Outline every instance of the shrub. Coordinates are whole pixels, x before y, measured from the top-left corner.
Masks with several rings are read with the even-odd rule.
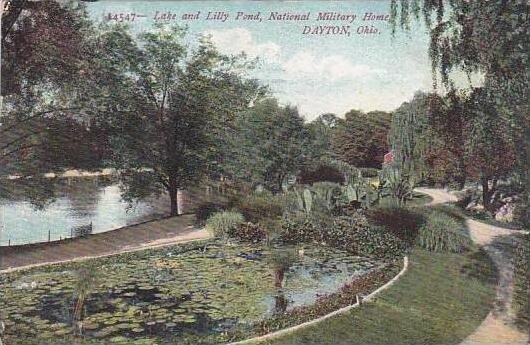
[[[362,207],[362,203],[360,201],[354,200],[345,204],[339,205],[334,209],[334,215],[341,216],[350,216],[354,214],[359,211]]]
[[[235,232],[232,236],[240,240],[245,241],[254,242],[254,243],[262,241],[267,235],[265,230],[259,224],[255,224],[250,222],[246,222],[238,226]]]
[[[220,203],[210,202],[205,202],[196,206],[195,213],[196,217],[196,221],[200,224],[205,224],[206,220],[211,217],[214,213],[217,213],[226,210],[226,206]]]
[[[402,256],[406,248],[403,242],[393,235],[388,232],[382,227],[370,225],[366,217],[360,213],[351,217],[336,217],[332,225],[325,234],[326,242],[332,246],[346,250],[356,255],[363,256],[374,256],[380,258],[387,258],[392,259]]]
[[[246,220],[255,223],[259,223],[261,220],[271,218],[279,218],[283,215],[285,201],[283,196],[275,196],[265,192],[260,193],[255,193],[241,199],[238,203],[236,207],[243,215]]]
[[[362,175],[362,177],[370,178],[374,178],[379,176],[379,170],[375,168],[371,168],[361,167],[362,168],[358,168]]]
[[[325,181],[338,183],[340,184],[344,183],[344,175],[337,169],[328,165],[321,164],[314,170],[304,170],[299,174],[297,179],[300,184],[312,184],[316,182],[321,182]]]
[[[427,215],[426,220],[419,230],[418,239],[418,244],[423,248],[432,251],[443,252],[441,251],[456,252],[461,252],[469,246],[470,240],[462,225],[455,219],[443,212],[438,210],[434,210]]]
[[[403,242],[393,235],[387,232],[384,228],[370,225],[367,218],[360,212],[356,212],[350,216],[340,216],[333,219],[312,217],[311,215],[303,214],[293,215],[286,217],[282,220],[282,233],[281,240],[287,243],[314,242],[324,243],[350,252],[356,255],[364,256],[364,255],[388,258],[394,258],[402,255],[406,247]]]
[[[206,227],[217,237],[225,237],[223,238],[232,237],[236,233],[238,228],[244,223],[244,218],[240,213],[234,212],[219,212],[212,215],[206,222]]]
[[[291,214],[283,218],[282,219],[280,225],[281,229],[280,240],[286,243],[315,242],[320,242],[324,241],[323,226],[316,218],[309,214],[303,213],[299,213],[297,214]]]
[[[368,210],[366,214],[370,222],[376,225],[381,226],[404,242],[411,244],[415,241],[420,227],[423,222],[423,218],[420,213],[413,211],[413,210],[393,205],[394,206],[379,207]]]
[[[530,280],[530,234],[526,234],[519,237],[514,258],[514,271],[515,275],[514,280],[514,292],[512,305],[516,315],[516,321],[523,329],[527,329],[530,323],[529,310],[530,309],[528,295]]]

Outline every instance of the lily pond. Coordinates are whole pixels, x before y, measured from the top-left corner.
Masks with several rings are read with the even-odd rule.
[[[357,257],[336,249],[315,245],[271,247],[247,244],[225,244],[218,241],[202,242],[120,255],[78,263],[63,264],[4,274],[0,277],[0,316],[5,324],[4,339],[7,344],[214,344],[230,341],[235,333],[251,335],[252,325],[261,320],[275,316],[298,306],[310,305],[320,296],[335,292],[354,278],[378,269],[385,263],[369,258]]]

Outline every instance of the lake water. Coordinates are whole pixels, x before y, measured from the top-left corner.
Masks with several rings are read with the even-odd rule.
[[[28,181],[19,180],[10,182],[8,186],[0,187],[0,246],[25,244],[52,241],[77,236],[84,232],[99,233],[148,220],[159,218],[166,215],[169,209],[169,202],[167,198],[151,199],[136,204],[131,207],[122,199],[118,183],[110,177],[85,177],[77,178],[48,179],[44,184],[36,183],[29,185]]]

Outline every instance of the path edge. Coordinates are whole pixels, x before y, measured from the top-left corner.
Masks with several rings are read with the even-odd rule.
[[[65,260],[45,262],[16,267],[8,268],[0,271],[0,275],[7,274],[15,272],[27,270],[39,267],[50,266],[74,262],[80,262],[89,260],[121,255],[122,254],[138,252],[140,251],[154,249],[159,249],[167,247],[185,244],[193,242],[199,242],[208,241],[214,238],[210,235],[206,236],[183,240],[177,240],[170,242],[133,248],[125,250],[120,250],[116,251],[93,256],[83,256]]]
[[[359,307],[360,305],[357,301],[357,303],[341,308],[318,318],[293,326],[259,336],[235,342],[228,343],[225,345],[244,345],[266,340],[277,338],[281,336],[289,334],[316,324],[335,316],[344,314],[355,308]],[[409,260],[408,256],[403,256],[403,267],[399,273],[390,280],[372,292],[363,299],[362,303],[373,301],[378,294],[392,286],[395,283],[406,273],[409,267]]]

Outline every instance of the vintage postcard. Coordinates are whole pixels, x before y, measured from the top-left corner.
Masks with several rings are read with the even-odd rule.
[[[480,344],[525,345],[529,340],[530,185],[529,24],[530,5],[527,0],[194,1],[90,0],[1,0],[0,197],[0,345],[189,345],[240,344],[273,345]]]

